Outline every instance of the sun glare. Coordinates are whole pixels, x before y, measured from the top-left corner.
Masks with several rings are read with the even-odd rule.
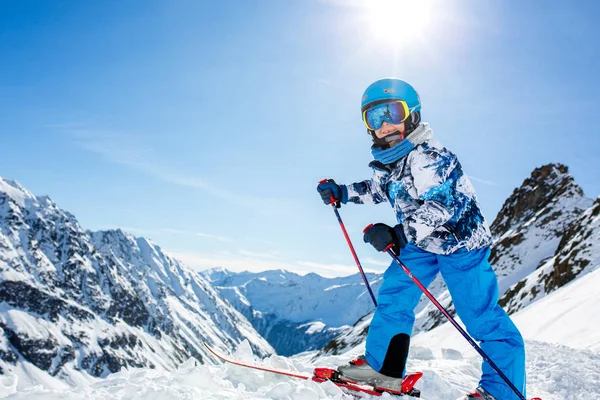
[[[405,46],[422,38],[425,33],[431,28],[432,7],[429,1],[419,0],[365,0],[364,4],[365,10],[365,17],[374,40],[380,42],[384,45],[392,45]]]

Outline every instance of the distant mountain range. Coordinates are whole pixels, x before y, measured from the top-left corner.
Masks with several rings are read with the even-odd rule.
[[[276,270],[254,273],[247,272],[235,273],[219,267],[202,273],[229,302],[248,319],[259,333],[264,336],[280,355],[290,355],[309,350],[319,349],[340,333],[343,328],[354,323],[357,319],[375,309],[366,289],[359,274],[340,278],[325,278],[313,273],[302,276],[288,271]],[[375,291],[381,286],[381,275],[368,273],[367,277]]]

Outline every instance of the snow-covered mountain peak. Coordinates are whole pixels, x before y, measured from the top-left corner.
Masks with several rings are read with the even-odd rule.
[[[498,274],[501,294],[510,286],[527,276],[542,264],[545,260],[553,255],[560,242],[562,236],[572,223],[592,204],[593,200],[585,197],[581,188],[569,173],[567,167],[561,164],[548,164],[534,170],[519,188],[515,189],[511,196],[507,199],[491,227],[496,240],[489,260]]]
[[[36,197],[17,183],[0,179],[0,372],[19,368],[22,364],[68,380],[80,375],[102,376],[126,366],[144,366],[154,368],[172,368],[191,356],[201,361],[207,354],[201,342],[214,343],[217,347],[228,348],[246,338],[259,353],[270,354],[274,350],[252,327],[202,276],[188,269],[149,240],[135,237],[121,230],[90,232],[82,229],[74,216],[62,210],[46,196]]]
[[[26,202],[30,201],[36,201],[36,196],[34,195],[22,186],[16,181],[0,177],[0,193],[2,193],[9,198],[16,204],[21,208],[25,207]]]
[[[490,228],[495,237],[501,237],[520,224],[526,223],[533,218],[539,218],[548,214],[548,207],[555,208],[566,207],[565,202],[570,203],[576,202],[584,198],[583,191],[570,174],[567,166],[557,163],[545,165],[535,169],[520,187],[516,188],[503,205],[497,217],[493,222]],[[552,219],[559,218],[558,214],[551,214],[547,216]],[[582,208],[587,208],[592,203],[588,201]]]

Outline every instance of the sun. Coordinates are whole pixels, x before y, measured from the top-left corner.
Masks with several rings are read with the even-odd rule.
[[[425,34],[431,29],[431,23],[433,8],[431,2],[426,0],[366,0],[363,4],[366,22],[372,38],[383,45],[406,46],[422,39]]]

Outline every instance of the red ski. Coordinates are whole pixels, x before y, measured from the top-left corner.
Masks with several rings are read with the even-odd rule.
[[[204,346],[215,356],[225,362],[244,367],[306,380],[311,380],[317,382],[322,382],[329,381],[342,388],[375,396],[380,396],[385,393],[401,396],[405,395],[415,397],[420,397],[420,390],[413,388],[417,381],[424,375],[420,372],[407,375],[402,382],[402,387],[401,391],[396,391],[365,385],[342,379],[339,374],[335,369],[327,368],[315,368],[312,375],[304,374],[290,371],[267,368],[257,365],[239,362],[215,350],[205,343]]]

